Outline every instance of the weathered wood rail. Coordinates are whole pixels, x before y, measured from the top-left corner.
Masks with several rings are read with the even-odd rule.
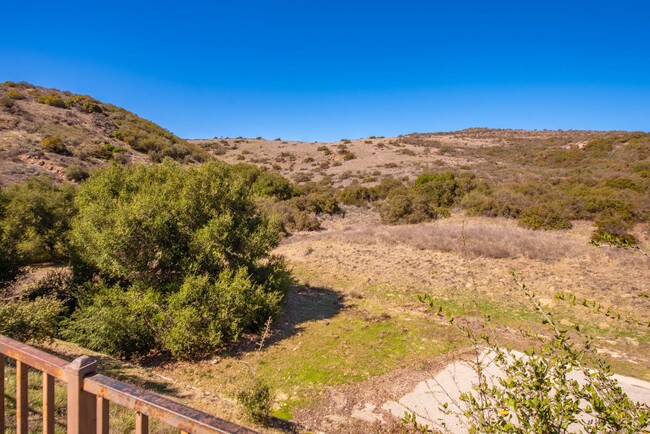
[[[238,434],[255,433],[253,431],[173,401],[151,392],[124,383],[97,373],[97,361],[91,357],[83,356],[70,362],[4,336],[0,335],[0,433],[5,433],[5,359],[9,358],[15,360],[16,384],[16,434],[28,434],[29,407],[28,396],[28,369],[40,371],[42,376],[43,403],[42,407],[43,427],[43,434],[54,434],[55,414],[54,402],[55,398],[55,379],[64,382],[67,392],[67,434],[108,434],[110,426],[109,413],[109,405],[113,403],[134,411],[135,417],[136,434],[149,434],[149,418],[159,420],[183,433],[194,434],[234,433]]]

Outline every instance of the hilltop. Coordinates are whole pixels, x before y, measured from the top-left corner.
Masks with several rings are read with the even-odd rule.
[[[346,186],[357,183],[373,184],[386,176],[411,180],[424,171],[470,171],[483,178],[502,181],[520,178],[519,170],[544,172],[543,178],[551,171],[556,172],[588,163],[584,157],[597,157],[592,151],[614,151],[614,155],[599,155],[622,163],[609,168],[610,174],[629,171],[631,165],[649,157],[650,135],[639,132],[633,133],[621,131],[550,131],[473,128],[454,132],[416,133],[394,137],[371,137],[356,139],[342,139],[336,142],[302,142],[277,139],[269,140],[261,138],[224,138],[188,140],[219,158],[232,163],[246,162],[277,171],[297,182],[326,180],[336,186]]]

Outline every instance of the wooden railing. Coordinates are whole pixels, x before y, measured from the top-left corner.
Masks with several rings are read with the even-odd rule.
[[[5,358],[15,359],[16,391],[15,399],[16,413],[16,434],[25,434],[29,433],[28,368],[42,372],[43,406],[42,404],[43,434],[53,434],[55,421],[55,379],[66,383],[67,397],[67,434],[109,434],[109,403],[113,403],[134,411],[135,415],[135,434],[147,434],[149,430],[149,418],[157,419],[183,433],[201,434],[226,433],[255,433],[253,431],[170,400],[161,396],[96,373],[97,361],[91,357],[83,356],[76,359],[71,363],[35,348],[0,335],[0,433],[5,433]]]

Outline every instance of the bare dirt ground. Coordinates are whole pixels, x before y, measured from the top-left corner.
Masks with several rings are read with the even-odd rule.
[[[647,255],[635,251],[589,245],[590,222],[576,222],[573,229],[566,231],[531,231],[518,227],[514,220],[458,216],[430,223],[398,226],[380,226],[374,212],[351,208],[346,218],[334,218],[324,223],[326,231],[295,234],[286,240],[277,252],[285,256],[294,265],[312,270],[313,274],[348,282],[347,286],[353,288],[357,285],[393,285],[398,283],[400,287],[434,292],[441,295],[452,293],[460,288],[475,289],[487,296],[500,298],[509,291],[509,271],[514,270],[532,287],[546,298],[551,307],[556,303],[551,297],[558,291],[566,291],[636,315],[640,319],[650,314],[650,261]],[[648,249],[648,235],[642,233],[642,249]]]

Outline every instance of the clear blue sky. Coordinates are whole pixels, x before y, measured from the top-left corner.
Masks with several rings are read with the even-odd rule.
[[[258,136],[321,141],[368,136],[458,129],[475,126],[539,129],[607,129],[650,130],[650,4],[646,1],[551,0],[543,1],[451,1],[307,1],[118,1],[82,1],[10,1],[3,3],[0,30],[0,80],[22,81],[87,94],[131,110],[187,138],[222,136]]]

